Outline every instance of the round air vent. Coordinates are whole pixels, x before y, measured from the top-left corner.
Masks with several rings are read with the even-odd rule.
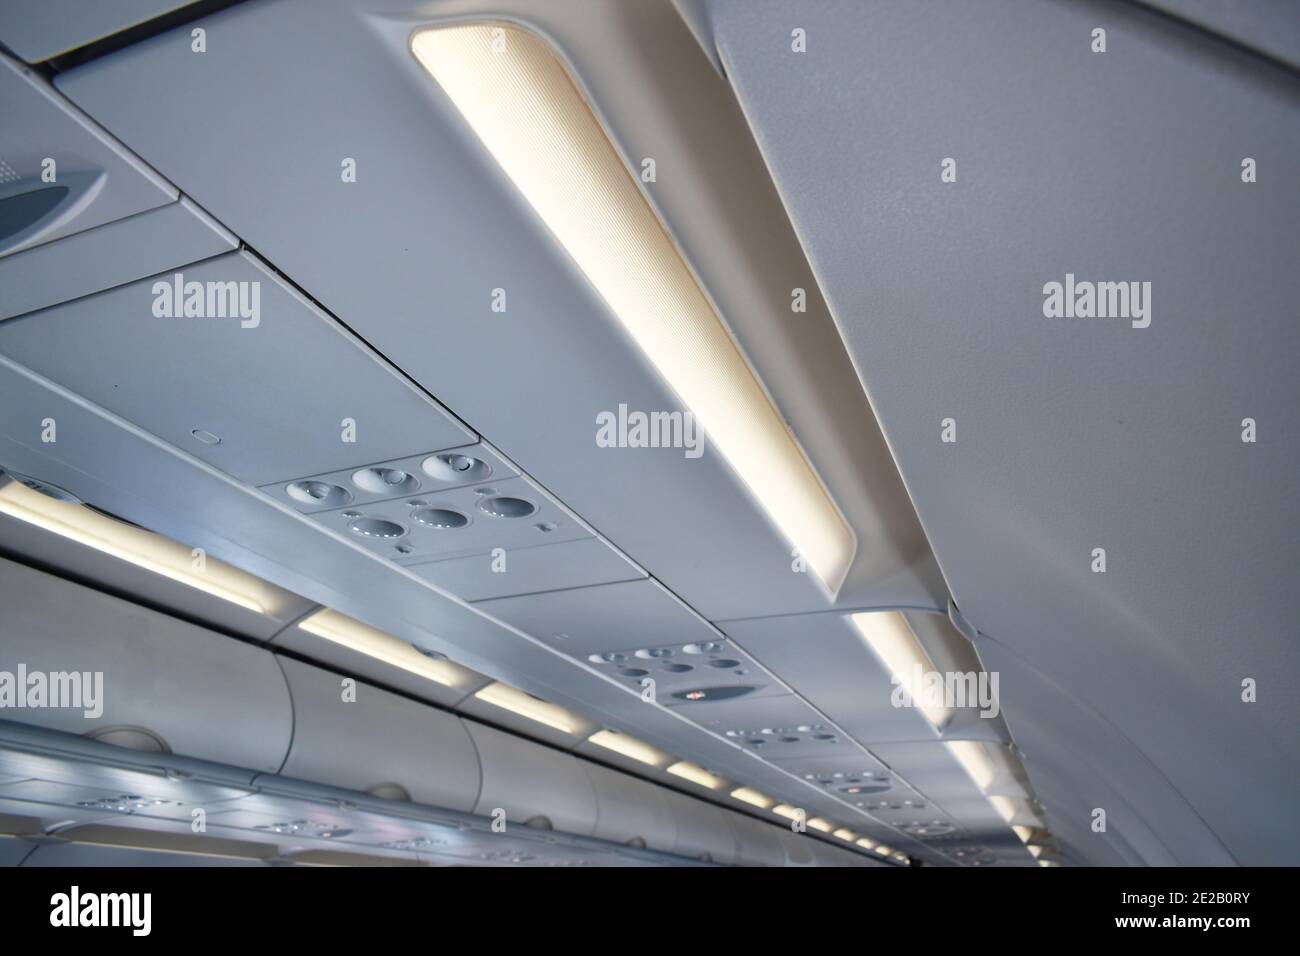
[[[493,496],[480,501],[477,506],[483,512],[493,517],[514,519],[527,517],[535,513],[537,509],[536,505],[531,502],[521,498],[506,496]]]
[[[363,516],[353,517],[348,526],[350,530],[359,535],[367,537],[387,539],[399,538],[406,534],[406,530],[402,525],[383,519]]]
[[[349,504],[353,499],[353,494],[341,486],[317,480],[300,480],[289,484],[286,488],[287,494],[296,501],[314,507],[339,507]]]
[[[454,453],[441,453],[430,456],[423,461],[421,466],[426,475],[438,481],[471,483],[484,480],[492,474],[492,468],[488,463],[472,456]]]
[[[464,527],[469,523],[469,519],[463,514],[453,510],[441,508],[424,507],[415,509],[412,513],[412,519],[423,526],[443,530],[450,530]]]
[[[359,470],[352,475],[352,483],[369,494],[392,496],[414,494],[419,488],[419,482],[416,477],[402,470],[384,467],[370,467]]]

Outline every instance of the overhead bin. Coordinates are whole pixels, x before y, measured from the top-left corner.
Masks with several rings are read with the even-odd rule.
[[[0,53],[0,114],[6,118],[0,129],[0,257],[174,202],[180,197],[175,188],[114,139],[28,67]]]
[[[598,811],[594,835],[598,838],[671,853],[676,845],[677,831],[672,805],[666,799],[667,790],[639,779],[594,763],[583,762],[596,793]]]
[[[11,561],[0,559],[0,694],[6,685],[23,693],[2,711],[6,719],[86,736],[134,749],[179,754],[261,771],[277,771],[288,752],[291,730],[291,707],[285,681],[269,652]],[[39,701],[35,688],[44,687],[45,706],[28,706]]]
[[[295,736],[281,775],[366,792],[374,796],[469,812],[474,809],[480,782],[479,764],[474,746],[459,717],[358,681],[326,671],[290,658],[280,657],[293,702]]]
[[[776,828],[772,825],[761,822],[745,814],[733,813],[728,815],[735,834],[738,852],[737,863],[744,866],[783,866],[786,862],[786,853],[780,841]]]
[[[735,833],[727,819],[730,813],[717,805],[670,790],[665,797],[672,811],[677,830],[674,854],[723,865],[733,864],[737,858],[737,847]]]
[[[505,810],[507,826],[529,826],[587,836],[595,834],[598,809],[596,790],[581,761],[570,755],[466,719],[464,723],[477,749],[482,771],[482,788],[474,813],[489,817],[498,809]]]

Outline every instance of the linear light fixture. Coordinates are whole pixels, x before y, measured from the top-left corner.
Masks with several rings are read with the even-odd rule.
[[[1039,859],[1046,848],[1040,845],[1034,845],[1027,845],[1027,848],[1030,853],[1035,859]]]
[[[14,518],[259,614],[266,614],[266,607],[254,592],[265,587],[258,579],[214,558],[203,558],[202,571],[194,569],[194,553],[189,547],[149,531],[115,520],[84,506],[54,499],[29,488],[20,482],[0,475],[0,512]]]
[[[710,790],[718,790],[725,784],[725,780],[692,763],[685,761],[680,761],[668,767],[667,772]]]
[[[1011,828],[1022,843],[1028,844],[1033,835],[1033,828],[1021,825],[1013,825]]]
[[[779,804],[771,809],[773,813],[793,821],[800,819],[802,813],[799,809],[787,804]]]
[[[420,652],[414,645],[330,609],[322,609],[299,623],[300,629],[367,656],[399,668],[447,687],[458,688],[466,684],[475,673],[449,661],[433,659]]]
[[[945,745],[980,790],[986,792],[997,778],[997,768],[983,744],[976,741],[945,741]]]
[[[888,856],[894,852],[890,847],[881,844],[874,847],[874,852],[883,856]]]
[[[894,680],[908,691],[914,704],[937,731],[941,731],[952,715],[952,709],[939,702],[930,700],[922,681],[922,675],[936,671],[933,662],[900,612],[862,612],[853,614],[850,619],[866,643],[890,672]]]
[[[872,850],[877,846],[874,842],[867,838],[863,837],[856,840],[856,844],[866,850]]]
[[[485,147],[578,266],[631,337],[708,434],[710,440],[829,591],[838,591],[855,553],[854,535],[737,347],[574,81],[547,42],[529,31],[500,21],[436,27],[418,32],[411,41],[414,54],[455,105]]]
[[[816,817],[806,821],[806,826],[824,833],[829,833],[835,829],[833,824],[820,817]]]
[[[504,683],[495,682],[475,693],[474,697],[515,714],[568,734],[578,733],[583,727],[583,720],[562,707],[546,702]]]
[[[775,803],[773,799],[758,791],[747,787],[740,787],[730,792],[730,797],[761,809],[768,809]]]
[[[855,842],[857,838],[856,833],[846,828],[841,828],[833,831],[833,836],[838,838],[847,842]]]
[[[642,763],[659,768],[672,758],[648,744],[616,731],[602,729],[588,738],[588,742]]]

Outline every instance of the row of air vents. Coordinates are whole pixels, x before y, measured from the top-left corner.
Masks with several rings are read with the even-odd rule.
[[[152,809],[159,806],[182,806],[180,802],[158,799],[150,799],[134,794],[121,794],[114,796],[107,796],[91,800],[78,801],[77,806],[88,809],[99,810],[129,814],[133,814],[138,811]]]
[[[351,834],[353,829],[341,827],[336,823],[317,822],[304,819],[256,825],[255,829],[259,831],[307,837],[335,838]]]
[[[475,554],[486,554],[497,548],[512,549],[589,537],[590,533],[530,481],[484,445],[477,445],[426,453],[263,486],[263,490],[291,504],[320,523],[350,536],[369,549],[395,561],[411,564]]]
[[[668,698],[684,703],[733,699],[752,693],[760,688],[748,682],[751,677],[751,664],[733,647],[722,641],[708,641],[588,654],[587,660],[638,686],[648,679],[653,679],[657,686],[663,687]]]
[[[792,727],[781,727],[754,729],[734,729],[725,731],[727,737],[738,739],[743,743],[754,748],[764,748],[774,744],[791,745],[809,741],[828,744],[836,744],[840,742],[838,735],[831,729],[819,724],[803,724]]]

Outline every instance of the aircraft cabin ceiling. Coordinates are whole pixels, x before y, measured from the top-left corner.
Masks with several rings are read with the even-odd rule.
[[[1300,13],[1291,3],[1194,0],[897,3],[851,0],[265,0],[206,2],[48,0],[0,7],[0,863],[38,866],[155,863],[478,865],[1275,866],[1300,863],[1300,643],[1296,642],[1300,365]],[[98,706],[36,705],[5,697],[4,674],[100,675]],[[209,835],[194,837],[191,807],[205,808]]]

